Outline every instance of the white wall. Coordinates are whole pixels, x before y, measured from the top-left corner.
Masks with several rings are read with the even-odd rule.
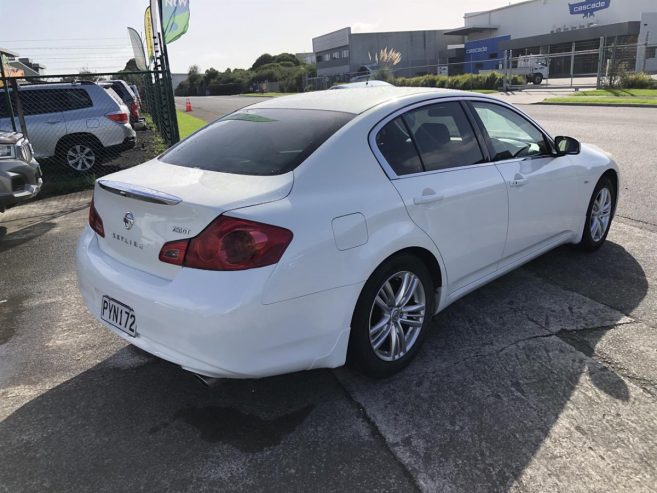
[[[657,12],[657,0],[608,0],[609,8],[595,12],[593,17],[586,18],[582,15],[570,15],[569,3],[578,3],[583,0],[533,0],[500,9],[476,13],[465,14],[465,26],[494,26],[499,28],[495,34],[487,33],[471,35],[469,39],[481,39],[503,34],[509,34],[514,38],[519,38],[552,33],[558,29],[568,30],[588,27],[593,24],[604,25],[640,20],[643,12]]]
[[[639,36],[639,44],[644,46],[640,47],[637,54],[636,69],[638,71],[645,71],[653,73],[657,72],[657,58],[645,58],[645,44],[653,47],[657,46],[657,13],[643,13],[641,20],[641,30]]]

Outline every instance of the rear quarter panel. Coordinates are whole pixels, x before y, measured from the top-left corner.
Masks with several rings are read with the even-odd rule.
[[[105,115],[111,112],[119,111],[120,107],[114,101],[105,91],[101,86],[84,86],[90,96],[93,103],[92,107],[63,112],[66,122],[67,134],[90,134],[96,137],[104,147],[121,144],[127,136],[123,126],[106,118]]]
[[[413,246],[420,246],[432,252],[443,266],[437,250],[428,236],[412,222],[398,193],[374,157],[368,144],[368,133],[378,119],[357,117],[332,137],[294,172],[295,180],[292,192],[284,199],[273,203],[231,211],[231,215],[286,227],[293,232],[294,238],[268,281],[263,297],[263,303],[268,304],[339,287],[365,282],[374,270],[388,257],[398,251]],[[351,248],[341,250],[336,243],[332,225],[334,219],[352,214],[360,214],[366,219],[367,241]]]

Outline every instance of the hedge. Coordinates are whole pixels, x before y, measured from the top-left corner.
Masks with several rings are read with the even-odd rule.
[[[399,86],[422,87],[431,87],[472,90],[481,89],[496,90],[502,87],[504,78],[503,74],[495,72],[484,74],[464,74],[452,76],[435,75],[431,74],[414,77],[399,77],[394,79],[394,85]],[[511,78],[510,84],[514,85],[526,85],[526,78],[516,75]]]

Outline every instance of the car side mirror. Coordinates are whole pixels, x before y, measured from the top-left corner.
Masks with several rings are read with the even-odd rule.
[[[580,142],[575,139],[571,137],[563,136],[558,136],[555,138],[555,142],[559,156],[568,155],[575,155],[580,153],[581,147]]]

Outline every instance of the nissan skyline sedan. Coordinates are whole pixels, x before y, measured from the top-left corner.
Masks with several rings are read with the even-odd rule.
[[[218,119],[149,162],[97,180],[87,226],[77,248],[77,264],[81,291],[88,310],[111,331],[144,350],[204,377],[252,378],[318,368],[333,368],[348,363],[369,376],[385,377],[401,370],[416,356],[436,314],[466,294],[559,245],[568,244],[593,252],[605,242],[615,211],[619,188],[619,168],[606,152],[568,137],[551,137],[541,126],[515,107],[494,98],[467,92],[420,88],[374,87],[344,91],[323,91],[267,100]]]

